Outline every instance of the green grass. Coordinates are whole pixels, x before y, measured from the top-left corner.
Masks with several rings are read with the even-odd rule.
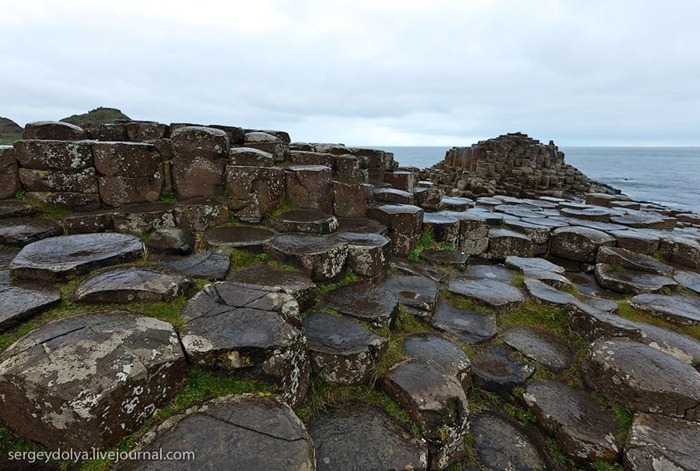
[[[537,419],[535,415],[532,411],[524,409],[518,406],[508,403],[503,405],[504,411],[510,416],[514,418],[521,426],[525,427],[537,423]]]
[[[114,108],[99,107],[86,113],[78,115],[76,114],[62,119],[61,121],[66,122],[80,126],[84,124],[93,123],[111,123],[116,120],[123,119],[131,119],[119,110]]]
[[[231,261],[230,270],[237,270],[261,263],[267,261],[269,257],[264,253],[255,253],[230,247],[225,247],[225,249],[231,253]]]
[[[341,279],[337,282],[326,283],[321,285],[318,285],[318,289],[321,294],[324,294],[334,290],[340,287],[355,283],[359,280],[357,276],[351,268],[347,268]]]
[[[268,214],[268,219],[270,219],[278,217],[284,213],[291,210],[297,209],[297,207],[292,203],[290,198],[285,197],[283,201],[273,210]]]
[[[158,200],[159,202],[172,203],[176,201],[177,199],[175,195],[172,191],[166,190],[162,190],[160,193]]]
[[[574,469],[575,463],[563,453],[561,449],[558,444],[554,438],[547,438],[545,442],[546,449],[549,456],[556,465],[564,467],[571,469]]]
[[[407,256],[408,259],[416,262],[420,260],[420,253],[424,250],[430,248],[436,248],[438,245],[433,236],[428,232],[422,232],[420,236],[419,240],[416,246],[411,250]]]
[[[606,462],[607,461],[598,460],[593,463],[591,467],[593,471],[618,471],[622,469],[618,464]]]
[[[0,140],[0,145],[12,145],[13,143],[22,139],[22,134],[20,133],[16,133],[18,134],[13,134],[7,135],[1,139]]]
[[[493,311],[486,307],[478,303],[474,300],[442,289],[439,294],[441,298],[446,300],[450,305],[456,308],[467,311],[486,313],[492,313]]]
[[[552,306],[541,304],[533,300],[526,300],[518,305],[499,312],[499,327],[503,328],[511,326],[527,326],[542,327],[555,333],[567,336],[569,334],[568,323],[568,315],[564,309]]]

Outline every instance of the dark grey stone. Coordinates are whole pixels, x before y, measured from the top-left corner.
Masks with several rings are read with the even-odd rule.
[[[503,347],[499,346],[491,346],[486,350],[481,352],[472,358],[472,369],[475,385],[504,396],[508,395],[513,387],[524,384],[534,372],[534,367],[518,360],[507,350]]]
[[[33,242],[50,237],[58,236],[63,234],[63,229],[53,220],[37,218],[21,218],[19,219],[8,219],[0,221],[0,244],[16,246],[24,246]]]
[[[623,461],[625,468],[634,471],[655,471],[659,470],[688,471],[700,469],[700,458],[698,458],[697,447],[700,442],[700,423],[662,416],[657,414],[636,413],[627,440]]]
[[[335,232],[338,227],[338,221],[335,216],[316,209],[295,209],[283,213],[270,219],[270,225],[277,230],[281,232],[292,232],[316,234],[329,234]]]
[[[316,286],[308,276],[298,271],[292,270],[287,270],[275,268],[265,264],[260,264],[240,270],[232,271],[227,278],[227,281],[235,282],[239,284],[243,284],[251,288],[275,292],[290,294],[297,300],[301,312],[305,311],[310,308],[315,304],[318,294]]]
[[[433,317],[438,291],[438,283],[431,279],[424,276],[416,275],[402,275],[393,273],[384,282],[383,287],[397,297],[401,306],[407,310],[412,314],[421,318],[430,319]]]
[[[433,324],[433,327],[451,334],[458,338],[459,340],[468,344],[478,344],[493,338],[497,333],[496,315],[472,311],[468,311],[454,307],[444,300],[440,300],[437,307]]]
[[[59,289],[44,287],[38,287],[4,286],[0,285],[0,332],[3,332],[28,319],[42,312],[51,308],[60,302],[61,296]]]
[[[555,371],[562,371],[568,368],[573,363],[574,357],[573,353],[567,345],[565,339],[550,332],[544,329],[530,326],[514,326],[506,329],[501,333],[502,340],[508,345],[522,353],[522,354]]]
[[[162,262],[161,266],[173,269],[181,272],[190,277],[200,279],[206,279],[210,281],[223,280],[227,275],[229,271],[231,259],[231,253],[222,250],[200,252],[190,256],[179,259],[170,260]]]
[[[277,235],[277,232],[265,228],[241,226],[233,227],[221,227],[208,230],[203,234],[208,246],[212,248],[229,247],[259,253],[263,251],[264,244]]]
[[[615,437],[618,431],[613,418],[590,394],[556,381],[535,382],[528,385],[523,397],[528,406],[533,410],[541,426],[555,437],[563,452],[575,459],[587,463],[599,460],[614,462],[621,448]]]
[[[465,352],[455,343],[441,335],[432,333],[417,333],[406,337],[403,342],[403,349],[406,356],[413,359],[428,363],[436,367],[445,374],[455,378],[462,386],[466,390],[471,386],[472,380],[470,368],[471,363]]]
[[[587,384],[610,400],[619,402],[634,410],[693,420],[700,420],[700,373],[692,366],[654,348],[631,340],[623,339],[609,340],[601,339],[594,342],[589,349],[582,366],[583,377]]]
[[[474,446],[479,460],[487,469],[500,470],[526,471],[535,470],[543,470],[548,469],[539,451],[523,432],[519,430],[513,425],[498,417],[488,414],[483,414],[476,417],[472,422],[471,429],[474,439]]]
[[[323,295],[321,302],[322,306],[332,309],[342,314],[370,322],[377,327],[393,327],[399,308],[399,299],[389,290],[368,282],[363,282],[340,287]]]
[[[305,426],[288,405],[277,397],[256,396],[247,394],[214,399],[166,422],[157,430],[158,434],[139,450],[149,453],[195,451],[195,460],[178,461],[154,460],[128,461],[122,469],[135,471],[206,470],[236,469],[258,471],[315,470],[314,448]]]
[[[124,267],[108,268],[92,274],[75,287],[70,297],[74,302],[93,303],[117,303],[121,304],[140,301],[171,301],[188,291],[193,285],[191,280],[175,272],[170,272],[159,268],[135,266],[136,267]]]
[[[148,238],[146,242],[146,246],[150,253],[158,254],[177,255],[189,255],[194,251],[196,241],[195,234],[191,231],[180,228],[162,228],[153,232]]]
[[[322,282],[337,279],[341,274],[346,262],[348,252],[347,245],[333,239],[320,236],[308,235],[282,234],[272,239],[266,246],[266,251],[272,258],[285,263],[289,263],[300,267],[312,280]]]
[[[685,296],[678,294],[671,295],[651,294],[640,294],[629,300],[629,304],[634,308],[647,312],[653,315],[661,317],[673,323],[689,325],[697,325],[700,321],[700,299],[694,296]]]
[[[517,303],[522,302],[524,298],[520,290],[510,285],[497,280],[485,279],[472,279],[461,277],[451,278],[448,288],[451,292],[473,299],[480,303],[495,307],[505,307]]]
[[[416,438],[398,424],[383,410],[362,404],[353,403],[340,410],[327,411],[309,421],[308,428],[316,449],[316,470],[321,471],[340,471],[405,469],[418,470],[426,470],[428,465],[428,451],[425,441]]]
[[[68,280],[97,268],[135,260],[144,257],[144,247],[142,243],[136,236],[112,233],[100,233],[98,234],[83,234],[53,237],[41,240],[25,246],[15,258],[11,265],[11,275],[19,279],[53,282]]]
[[[251,288],[233,283],[219,282],[207,286],[190,300],[181,312],[186,324],[181,334],[181,342],[191,362],[216,371],[223,371],[241,377],[267,381],[293,405],[298,405],[304,398],[308,384],[308,359],[305,339],[300,327],[298,303],[291,295]]]
[[[379,357],[386,349],[388,345],[387,339],[373,333],[359,324],[347,318],[334,316],[326,313],[316,312],[306,317],[303,322],[303,327],[307,340],[311,364],[316,375],[330,383],[357,384],[369,381],[373,372],[373,367]]]

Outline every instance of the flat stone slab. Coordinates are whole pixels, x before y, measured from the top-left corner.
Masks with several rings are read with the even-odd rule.
[[[517,350],[527,357],[532,359],[545,366],[555,371],[563,371],[573,364],[574,356],[564,339],[544,329],[530,326],[515,326],[505,329],[501,334],[501,338],[504,343]]]
[[[229,281],[244,285],[251,288],[274,292],[286,293],[292,295],[299,305],[299,310],[302,312],[310,308],[315,304],[318,294],[316,286],[307,275],[295,270],[290,270],[280,269],[264,264],[260,264],[231,272],[227,279]]]
[[[590,463],[598,460],[615,461],[620,448],[615,436],[618,431],[613,419],[591,395],[580,389],[575,389],[557,381],[534,382],[528,385],[522,398],[536,415],[540,425],[556,438],[564,453],[577,460]]]
[[[636,253],[626,249],[618,247],[601,247],[598,252],[596,259],[596,263],[605,263],[614,265],[616,264],[626,268],[650,273],[654,274],[667,276],[671,275],[674,271],[673,267],[667,264],[660,262],[649,256],[642,254]]]
[[[370,322],[375,326],[380,328],[385,327],[393,328],[399,308],[399,299],[391,291],[368,282],[362,282],[340,287],[323,295],[321,302],[322,306],[332,309],[342,314]]]
[[[504,259],[510,256],[515,256],[528,257],[532,255],[533,248],[532,247],[533,243],[532,238],[525,234],[506,229],[499,228],[495,228],[490,230],[488,234],[489,242],[486,257],[494,259]]]
[[[562,275],[565,273],[564,267],[562,267],[542,258],[522,257],[514,256],[510,256],[505,259],[505,266],[516,269],[520,271],[535,270],[548,271]]]
[[[347,384],[357,384],[367,382],[370,378],[373,371],[373,366],[388,346],[387,339],[373,333],[361,325],[347,318],[337,317],[326,313],[316,312],[306,317],[303,322],[303,329],[306,336],[312,366],[316,374],[324,380],[329,382]]]
[[[0,286],[0,333],[8,330],[16,325],[37,315],[57,305],[60,302],[61,296],[59,289],[44,287],[32,287],[8,286]]]
[[[656,414],[636,413],[625,446],[623,461],[625,468],[634,471],[678,470],[687,471],[699,469],[698,446],[700,442],[700,423],[666,417]]]
[[[319,282],[330,281],[339,277],[346,263],[348,252],[347,245],[334,239],[320,236],[310,235],[282,234],[272,239],[266,246],[266,251],[273,259],[298,266],[315,281]]]
[[[561,214],[569,217],[591,221],[602,222],[608,222],[612,216],[619,214],[617,211],[600,208],[593,207],[589,208],[578,209],[570,208],[561,208],[560,211]]]
[[[515,426],[501,418],[490,414],[481,414],[472,421],[471,430],[474,437],[474,445],[478,459],[486,468],[496,470],[543,470],[548,468],[537,448],[522,431],[518,430]]]
[[[436,309],[433,325],[433,327],[453,335],[463,342],[473,345],[487,341],[496,336],[498,331],[497,328],[496,315],[483,313],[474,311],[468,311],[454,307],[444,300],[440,300]]]
[[[275,231],[268,229],[256,227],[237,226],[235,227],[225,227],[210,229],[204,233],[204,238],[210,248],[229,247],[259,253],[263,251],[264,244],[277,235]]]
[[[310,420],[308,429],[314,443],[316,454],[316,470],[321,471],[391,470],[426,470],[428,465],[428,451],[425,441],[414,437],[385,412],[378,408],[359,403],[352,403],[341,409],[326,411]]]
[[[408,360],[394,366],[380,378],[380,384],[383,390],[407,412],[418,426],[429,447],[431,463],[430,469],[443,469],[463,455],[463,441],[468,429],[468,414],[469,410],[465,392],[457,380],[444,374],[437,368],[429,364],[415,360]]]
[[[700,294],[700,274],[695,272],[685,271],[679,271],[674,275],[674,279],[677,283],[685,288],[695,292],[695,293]]]
[[[636,253],[645,254],[649,255],[658,250],[660,241],[660,237],[650,231],[644,230],[627,229],[612,231],[609,233],[616,239],[618,247],[626,249]]]
[[[223,250],[213,250],[200,252],[184,258],[165,261],[161,263],[161,266],[176,270],[185,274],[186,276],[199,279],[205,279],[212,281],[223,280],[227,275],[229,271],[231,259],[231,254]]]
[[[365,218],[338,218],[339,225],[337,232],[342,233],[342,232],[365,233],[374,233],[384,235],[386,235],[388,230],[387,226],[373,219]]]
[[[298,404],[305,395],[308,382],[308,359],[305,339],[302,331],[297,302],[291,295],[252,288],[227,282],[217,282],[207,286],[190,300],[181,312],[186,324],[181,334],[181,342],[190,360],[194,363],[213,370],[223,371],[243,377],[269,381],[291,404]]]
[[[43,239],[25,246],[15,258],[10,267],[12,276],[19,279],[52,282],[66,281],[98,268],[131,261],[144,257],[144,246],[138,237],[126,234],[110,233],[99,233],[95,234],[82,234],[54,237]]]
[[[573,295],[556,289],[541,281],[536,279],[525,279],[524,282],[526,288],[530,295],[539,301],[545,303],[559,306],[564,305],[576,304],[578,301]]]
[[[0,220],[0,244],[6,245],[19,246],[21,247],[33,242],[50,237],[58,236],[63,234],[63,229],[55,221],[46,219],[36,218],[21,218],[19,219],[12,219]]]
[[[314,445],[303,423],[285,402],[276,397],[260,396],[245,394],[214,399],[190,410],[186,414],[167,421],[157,430],[157,435],[139,450],[151,454],[188,451],[195,451],[195,459],[190,461],[128,461],[123,469],[132,471],[173,469],[230,469],[233,463],[238,470],[315,470]]]
[[[485,264],[483,265],[469,265],[465,270],[463,274],[464,277],[478,279],[488,279],[500,281],[504,283],[510,283],[514,280],[516,273],[515,271],[501,265],[489,264]]]
[[[382,286],[386,290],[394,294],[398,299],[400,304],[412,314],[418,317],[431,319],[433,317],[438,293],[438,283],[428,277],[417,275],[402,275],[394,273],[389,275]]]
[[[462,270],[465,268],[468,261],[468,256],[463,252],[459,250],[435,249],[428,249],[421,251],[420,256],[421,259],[431,263],[453,267]]]
[[[700,321],[700,303],[697,298],[688,296],[677,295],[647,294],[640,294],[629,300],[629,304],[634,308],[647,312],[653,315],[661,317],[671,322],[686,325],[697,325]]]
[[[594,272],[597,283],[601,287],[618,293],[629,294],[654,293],[677,286],[677,283],[671,278],[664,276],[637,270],[616,267],[606,263],[597,263]]]
[[[407,336],[403,342],[403,350],[406,356],[413,359],[428,363],[436,367],[445,374],[455,378],[462,386],[465,390],[471,386],[472,382],[470,367],[471,363],[465,352],[455,343],[441,335],[432,333],[419,333]]]
[[[664,229],[665,223],[663,218],[657,215],[638,213],[630,213],[625,215],[615,216],[610,219],[614,223],[636,228],[660,229]]]
[[[32,216],[39,213],[39,208],[35,205],[24,201],[12,200],[4,200],[0,202],[0,220],[23,217]]]
[[[49,449],[68,448],[83,450],[113,446],[126,436],[134,432],[161,407],[170,402],[184,381],[186,373],[185,359],[176,333],[171,324],[149,317],[142,317],[120,312],[99,312],[64,318],[44,325],[24,336],[0,355],[0,417],[7,426],[22,438],[41,444]]]
[[[552,254],[566,259],[583,262],[591,263],[595,262],[598,248],[602,246],[612,246],[615,242],[614,238],[605,232],[587,227],[577,226],[557,228],[551,233],[550,244],[550,250]]]
[[[461,277],[451,278],[448,287],[451,292],[473,299],[482,304],[494,307],[506,307],[510,305],[524,301],[524,297],[520,290],[508,284],[496,280],[486,279],[472,279]]]
[[[687,335],[681,334],[669,329],[625,318],[615,314],[597,309],[584,303],[578,303],[569,313],[569,327],[587,339],[592,340],[603,337],[624,337],[648,345],[691,365],[696,367],[700,366],[700,341]]]
[[[184,293],[193,286],[191,280],[179,274],[152,267],[134,266],[136,267],[126,267],[108,268],[92,274],[78,285],[71,294],[71,298],[74,302],[93,303],[128,303],[138,301],[171,301]]]
[[[602,339],[594,342],[588,350],[582,366],[583,377],[587,384],[607,398],[621,403],[634,410],[693,420],[700,420],[700,373],[690,365],[647,345],[626,339],[606,340]]]
[[[475,383],[479,386],[490,391],[503,395],[508,395],[513,387],[524,384],[534,372],[534,367],[518,360],[505,348],[500,346],[492,346],[472,358],[472,371]]]
[[[283,213],[275,217],[270,220],[270,225],[278,231],[283,232],[293,232],[317,234],[329,234],[335,232],[338,228],[339,223],[335,216],[315,209],[295,209]]]

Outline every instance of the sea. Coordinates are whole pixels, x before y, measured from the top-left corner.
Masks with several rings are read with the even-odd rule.
[[[634,200],[658,203],[673,209],[700,213],[700,147],[559,147],[565,154],[565,162],[576,167],[593,180],[620,190]],[[416,147],[372,146],[394,153],[396,159],[402,166],[427,168],[444,159],[445,154],[449,147],[438,147],[420,146]]]

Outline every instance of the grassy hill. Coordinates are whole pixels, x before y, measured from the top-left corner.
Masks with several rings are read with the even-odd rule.
[[[21,139],[23,128],[13,121],[7,118],[0,117],[0,145],[6,145],[11,144],[17,140]]]
[[[120,110],[113,108],[98,107],[90,112],[78,115],[74,115],[60,120],[66,122],[80,126],[87,123],[110,123],[118,119],[130,119],[127,115],[123,114]]]

